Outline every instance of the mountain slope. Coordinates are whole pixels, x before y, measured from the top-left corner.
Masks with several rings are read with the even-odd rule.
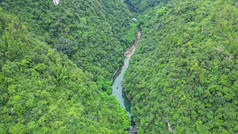
[[[27,23],[25,24],[29,27],[29,31],[34,33],[43,37],[50,46],[65,54],[80,67],[85,71],[88,71],[94,75],[94,79],[95,81],[104,79],[109,80],[113,73],[123,62],[124,54],[123,56],[123,51],[132,43],[137,31],[136,26],[131,21],[131,14],[124,3],[120,0],[62,0],[57,6],[52,3],[54,2],[50,0],[44,1],[34,1],[30,0],[26,2],[25,0],[11,1],[13,0],[3,0],[0,4],[4,10],[17,15],[20,20]],[[104,76],[102,78],[98,76]]]
[[[196,1],[182,0],[184,1],[172,0],[165,5],[160,5],[151,7],[144,12],[140,12],[138,19],[140,22],[143,36],[131,61],[130,66],[125,75],[124,88],[128,95],[132,100],[132,115],[139,126],[140,133],[169,133],[167,120],[175,133],[238,133],[238,106],[238,90],[238,67],[237,63],[238,49],[237,43],[238,29],[237,25],[238,19],[238,5],[235,1],[229,0],[225,1],[221,0],[215,0],[211,1],[207,0]]]
[[[84,72],[73,62],[66,55],[59,53],[54,49],[50,48],[43,38],[28,31],[28,27],[20,22],[17,18],[7,13],[0,9],[0,95],[0,133],[74,133],[108,133],[112,134],[117,133],[126,133],[125,130],[129,127],[130,121],[124,110],[119,105],[115,98],[106,94],[102,89],[98,89],[96,83],[92,81],[91,74],[87,72]]]

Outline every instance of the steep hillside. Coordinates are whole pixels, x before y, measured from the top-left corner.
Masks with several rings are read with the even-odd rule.
[[[34,133],[80,133],[84,134],[89,133],[106,133],[110,134],[121,133],[125,133],[130,123],[129,119],[125,112],[119,105],[112,96],[108,96],[102,89],[97,88],[96,83],[91,80],[92,79],[91,74],[84,72],[74,63],[68,59],[68,56],[58,52],[54,49],[50,48],[43,38],[28,31],[28,27],[20,22],[17,18],[4,12],[1,8],[0,11],[0,95],[0,134],[11,133],[15,134]]]
[[[124,88],[128,95],[132,100],[132,107],[131,111],[137,125],[139,125],[139,133],[169,133],[168,128],[168,122],[174,133],[208,133],[218,133],[231,134],[238,133],[238,75],[238,38],[238,3],[233,0],[202,0],[198,1],[194,0],[170,0],[167,4],[150,7],[145,11],[140,13],[138,19],[140,22],[143,36],[134,55],[131,59],[130,66],[125,75]],[[142,0],[134,5],[139,7],[141,2],[150,2],[150,0]],[[136,2],[134,0],[129,1]]]
[[[138,13],[142,13],[147,10],[148,10],[152,7],[153,7],[159,4],[162,5],[162,4],[166,4],[168,0],[124,0],[125,2],[128,6],[131,11]]]
[[[136,26],[131,21],[131,14],[122,0],[62,0],[56,7],[52,0],[40,1],[26,0],[11,1],[13,0],[3,0],[0,4],[4,10],[16,15],[21,21],[26,22],[30,32],[43,37],[50,46],[65,54],[80,67],[82,67],[84,71],[88,71],[94,75],[94,80],[109,80],[116,68],[123,63],[123,50],[130,46],[137,31]]]

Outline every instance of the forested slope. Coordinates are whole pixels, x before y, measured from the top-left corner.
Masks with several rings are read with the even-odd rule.
[[[137,31],[136,26],[131,21],[131,14],[122,0],[62,0],[59,5],[54,5],[52,0],[37,1],[29,0],[28,1],[22,0],[15,1],[11,0],[3,0],[0,4],[4,10],[14,14],[29,27],[29,31],[37,35],[41,35],[50,46],[67,55],[73,61],[85,71],[88,71],[94,75],[94,80],[104,81],[104,79],[109,80],[113,73],[123,62],[124,57],[123,52],[132,43]]]
[[[169,2],[149,8],[145,11],[142,9],[138,9],[140,15],[138,16],[141,26],[143,35],[135,53],[131,58],[130,65],[125,75],[124,88],[132,100],[132,107],[131,111],[137,125],[139,125],[139,133],[169,133],[167,124],[165,121],[169,122],[174,133],[208,133],[218,133],[231,134],[238,133],[238,75],[238,38],[238,3],[234,0],[182,0],[170,0]],[[147,2],[148,6],[151,0],[141,0],[133,5],[137,8],[141,2]],[[134,0],[128,0],[133,4]]]
[[[147,10],[150,10],[150,8],[155,6],[159,4],[161,5],[167,3],[168,0],[124,0],[130,10],[137,13],[141,13]]]
[[[129,119],[124,110],[119,105],[112,96],[109,96],[104,92],[97,88],[96,83],[92,81],[91,73],[84,72],[74,63],[68,59],[68,56],[58,52],[54,49],[50,48],[43,38],[29,32],[27,26],[23,24],[15,17],[7,13],[0,9],[0,95],[0,134],[11,133],[17,134],[28,133],[85,133],[125,133],[130,123]]]

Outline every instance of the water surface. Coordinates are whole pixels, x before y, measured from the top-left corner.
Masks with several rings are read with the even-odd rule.
[[[122,83],[124,74],[129,65],[129,62],[130,58],[125,58],[124,64],[120,69],[120,71],[119,69],[116,76],[115,74],[115,76],[112,87],[113,88],[112,92],[112,96],[113,94],[119,102],[121,107],[123,107],[127,112],[128,117],[129,115],[130,120],[132,120],[131,117],[130,110],[131,106],[130,102],[126,97],[125,92],[123,92],[121,84]]]
[[[133,43],[131,47],[124,53],[126,58],[125,57],[124,64],[117,72],[113,79],[112,91],[112,95],[114,95],[119,102],[121,107],[122,107],[127,111],[127,115],[128,115],[131,121],[131,125],[130,128],[133,128],[134,124],[130,111],[131,109],[131,104],[129,100],[127,98],[125,94],[122,89],[122,83],[124,74],[127,69],[129,65],[129,61],[131,57],[134,53],[136,49],[138,42],[141,38],[141,32],[138,32],[136,38],[136,39]]]

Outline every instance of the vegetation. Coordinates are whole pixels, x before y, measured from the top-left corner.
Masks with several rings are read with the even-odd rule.
[[[90,73],[82,71],[76,64],[69,60],[68,56],[58,52],[54,49],[50,48],[48,44],[40,37],[28,31],[28,27],[20,22],[17,18],[0,10],[0,71],[0,116],[0,133],[13,133],[17,134],[26,133],[112,133],[125,133],[130,123],[129,118],[114,97],[108,95],[97,87],[96,83],[92,81],[92,77]]]
[[[131,57],[130,65],[125,75],[124,88],[132,100],[132,107],[131,111],[137,125],[139,125],[139,133],[169,133],[167,124],[164,120],[168,120],[174,133],[207,133],[218,133],[229,134],[238,133],[238,93],[238,39],[238,3],[233,0],[202,0],[198,1],[194,0],[180,0],[160,1],[161,3],[145,10],[139,4],[147,5],[151,5],[151,0],[129,0],[134,7],[138,8],[138,19],[141,25],[143,36],[135,54]]]
[[[168,0],[124,0],[125,2],[128,6],[130,10],[137,13],[141,13],[145,11],[145,10],[152,9],[150,8],[159,4],[162,5],[160,4],[164,4],[164,2],[170,1]]]
[[[0,5],[0,114],[0,133],[66,133],[99,134],[106,133],[110,134],[127,133],[130,123],[129,118],[116,100],[111,94],[111,77],[113,73],[123,62],[124,56],[123,51],[130,46],[134,39],[139,25],[143,35],[135,53],[130,60],[130,65],[124,77],[123,87],[132,101],[131,113],[138,127],[139,134],[148,133],[168,133],[168,122],[174,133],[182,133],[207,134],[214,133],[229,134],[238,133],[238,47],[238,2],[234,0],[126,0],[78,0],[61,0],[59,5],[54,5],[52,0],[37,1],[31,0],[1,0]],[[135,16],[138,20],[135,25],[131,20]]]
[[[14,1],[10,0],[3,0],[0,4],[4,10],[16,15],[21,21],[25,22],[28,27],[30,32],[43,37],[45,42],[47,42],[52,48],[55,47],[60,52],[65,54],[81,68],[85,71],[88,71],[94,75],[94,81],[98,81],[99,76],[103,76],[105,80],[109,80],[113,73],[123,62],[124,57],[123,52],[132,43],[137,31],[136,26],[131,21],[132,15],[129,11],[124,3],[120,0],[62,0],[59,5],[55,6],[52,0],[41,1],[23,0]],[[67,40],[68,44],[63,42]]]

